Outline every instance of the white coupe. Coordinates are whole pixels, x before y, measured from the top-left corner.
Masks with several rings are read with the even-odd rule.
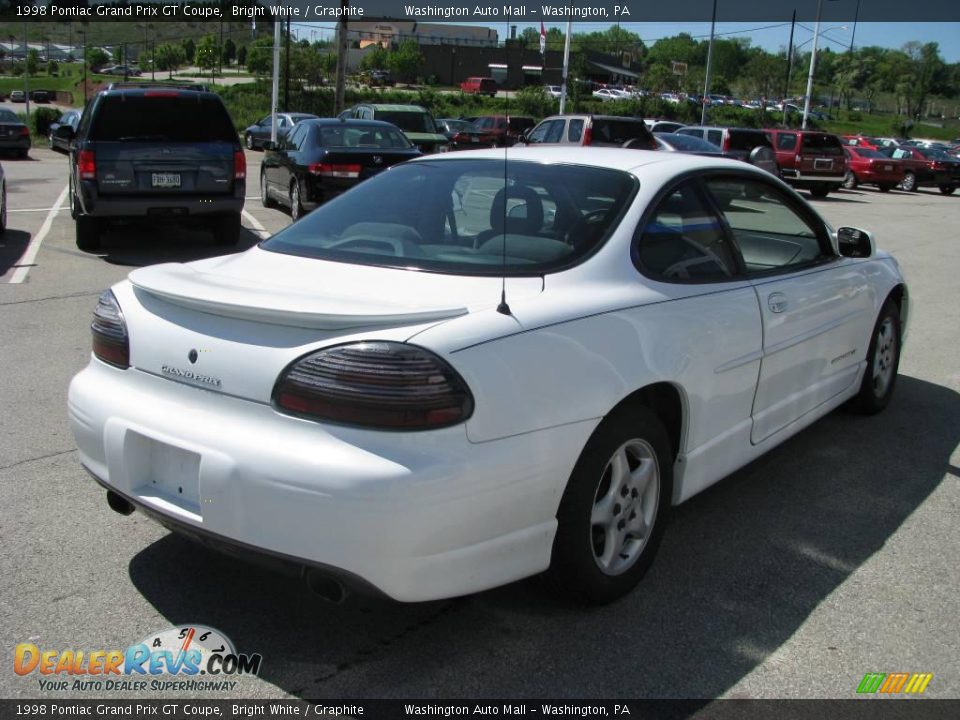
[[[259,554],[300,570],[314,590],[337,601],[351,588],[371,590],[401,601],[424,601],[480,591],[551,569],[562,587],[588,601],[607,602],[629,591],[650,567],[672,507],[706,488],[844,403],[866,414],[882,410],[893,393],[909,307],[907,288],[894,258],[876,249],[869,231],[830,227],[804,200],[777,178],[743,163],[654,151],[537,147],[436,155],[403,164],[375,176],[241,255],[139,268],[101,296],[93,314],[93,357],[69,387],[69,416],[83,466],[106,490],[110,507],[125,514],[138,508],[169,527],[212,545]]]

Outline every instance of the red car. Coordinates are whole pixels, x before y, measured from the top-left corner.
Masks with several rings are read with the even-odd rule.
[[[903,190],[912,192],[916,191],[922,186],[937,186],[943,194],[951,195],[960,184],[960,162],[954,162],[950,156],[940,151],[907,146],[896,148],[884,148],[881,152],[884,156],[901,161],[904,167],[904,178],[900,185]]]
[[[841,137],[841,142],[846,146],[853,146],[873,150],[878,150],[883,146],[877,139],[858,135],[845,135]]]
[[[902,163],[884,155],[874,149],[868,149],[864,147],[847,145],[844,149],[847,160],[847,171],[844,178],[843,187],[847,189],[853,189],[862,184],[870,184],[875,185],[883,192],[887,192],[901,183],[904,178],[904,168]]]
[[[497,115],[495,116],[481,116],[476,119],[472,127],[457,133],[453,138],[453,143],[456,149],[490,147],[508,147],[514,145],[521,136],[535,126],[536,122],[532,117]]]
[[[460,84],[461,91],[467,94],[487,95],[494,98],[498,89],[498,85],[494,79],[490,77],[469,77]]]

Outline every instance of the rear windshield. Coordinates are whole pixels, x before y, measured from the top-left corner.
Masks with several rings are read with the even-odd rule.
[[[20,121],[16,114],[10,110],[4,109],[0,109],[0,121],[5,122],[20,122]]]
[[[201,96],[193,92],[186,91],[175,96],[119,95],[108,95],[102,99],[89,135],[91,140],[110,141],[203,142],[225,142],[236,143],[238,137],[226,109],[218,98]]]
[[[857,147],[853,150],[855,154],[863,158],[883,158],[886,157],[876,150],[861,147]]]
[[[429,114],[421,112],[389,111],[378,111],[375,112],[376,119],[394,124],[405,132],[422,133],[437,133],[432,117]]]
[[[411,149],[412,144],[403,133],[396,129],[388,126],[375,126],[343,123],[335,126],[316,126],[311,129],[310,140],[310,145],[320,145],[331,148],[374,147],[384,149]]]
[[[772,147],[770,142],[765,133],[759,131],[736,129],[730,129],[729,134],[730,139],[729,150],[748,151],[752,151],[756,146]]]
[[[631,147],[643,149],[656,149],[656,144],[651,133],[642,120],[637,121],[602,119],[594,118],[592,124],[592,144],[608,144],[622,145],[631,140],[640,139],[640,144],[634,143]]]
[[[363,182],[260,244],[266,250],[300,256],[356,264],[418,269],[464,275],[535,275],[569,266],[601,245],[629,206],[638,182],[626,172],[597,167],[485,159],[451,159],[409,163],[395,167]]]
[[[946,152],[939,148],[918,148],[919,152],[927,158],[937,160],[956,160]]]
[[[708,152],[719,153],[720,149],[715,145],[699,137],[674,133],[657,133],[656,135],[674,148],[681,151],[702,152]]]
[[[815,152],[820,154],[835,155],[841,155],[843,151],[841,142],[836,136],[822,133],[804,133],[802,141],[803,149],[809,152]]]

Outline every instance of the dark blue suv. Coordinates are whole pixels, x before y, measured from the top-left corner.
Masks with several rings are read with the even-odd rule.
[[[97,250],[103,230],[110,222],[139,220],[153,223],[168,221],[211,229],[218,245],[234,245],[238,239],[245,194],[246,160],[228,112],[217,95],[204,89],[163,86],[111,86],[90,101],[75,132],[67,125],[56,129],[56,136],[70,143],[70,209],[76,224],[76,244],[82,250]]]

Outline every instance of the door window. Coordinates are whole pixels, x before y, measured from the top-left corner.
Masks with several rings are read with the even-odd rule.
[[[720,130],[709,130],[707,133],[707,140],[718,147],[722,146],[722,142],[723,132]]]
[[[567,140],[571,142],[579,142],[582,138],[584,123],[584,119],[570,119],[567,135]]]
[[[555,143],[561,140],[565,121],[561,119],[546,121],[537,126],[529,136],[528,139],[531,144],[536,143]]]
[[[635,256],[642,273],[654,279],[670,282],[719,282],[732,279],[738,274],[735,256],[720,220],[712,209],[695,181],[688,181],[680,185],[661,200],[653,213],[639,230],[639,240],[636,246]]]
[[[825,228],[811,218],[803,216],[777,188],[762,181],[744,177],[710,178],[706,180],[706,186],[715,199],[731,231],[749,274],[765,274],[791,271],[801,267],[832,259],[834,255],[828,241]]]
[[[791,151],[795,149],[797,141],[796,133],[780,133],[777,137],[777,150],[787,151]]]

